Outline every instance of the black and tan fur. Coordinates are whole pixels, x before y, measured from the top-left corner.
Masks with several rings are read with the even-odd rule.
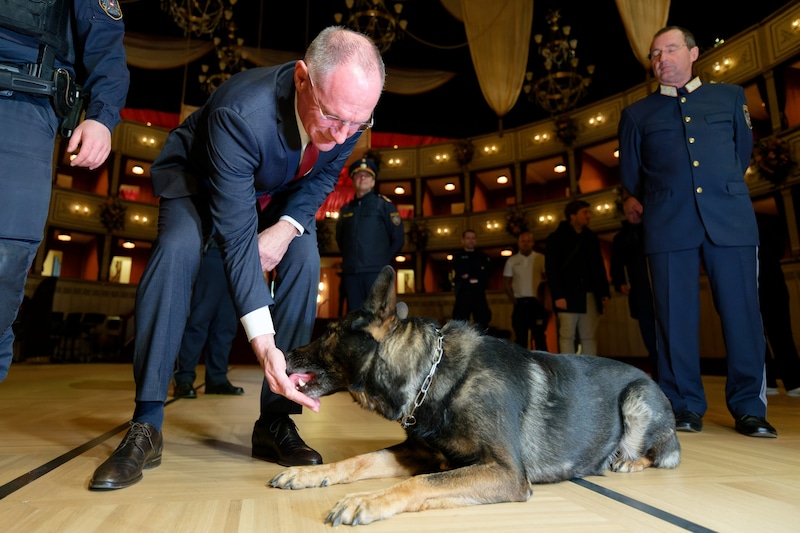
[[[681,460],[671,407],[657,385],[644,373],[629,365],[601,357],[530,352],[508,342],[483,335],[464,322],[452,321],[441,327],[429,318],[408,318],[404,303],[396,304],[394,271],[388,266],[381,272],[363,309],[351,313],[331,325],[321,339],[287,354],[287,372],[300,389],[314,398],[345,390],[363,407],[392,420],[402,421],[419,404],[413,415],[416,422],[406,428],[407,440],[397,445],[330,464],[289,468],[270,481],[273,488],[298,489],[386,477],[412,477],[381,491],[350,494],[336,504],[325,519],[332,524],[365,524],[405,512],[499,502],[526,501],[532,495],[532,485],[600,474],[608,469],[625,473],[650,467],[675,468]],[[443,354],[422,402],[419,393],[434,363],[441,334]]]

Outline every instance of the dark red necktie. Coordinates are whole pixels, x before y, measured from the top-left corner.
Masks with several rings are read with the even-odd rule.
[[[298,171],[293,179],[293,181],[309,173],[318,159],[319,152],[317,148],[313,143],[309,143],[306,148],[301,162]],[[258,202],[262,212],[264,210],[271,200],[271,195],[267,193],[258,198]]]

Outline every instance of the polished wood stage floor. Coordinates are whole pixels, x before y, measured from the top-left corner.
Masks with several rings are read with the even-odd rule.
[[[86,489],[92,472],[117,447],[132,412],[134,388],[130,364],[59,365],[30,363],[13,365],[9,377],[0,386],[0,529],[7,532],[295,532],[331,531],[323,521],[330,507],[346,493],[383,489],[398,480],[382,479],[317,489],[286,491],[266,487],[266,482],[283,468],[250,457],[250,435],[258,410],[261,370],[253,365],[231,368],[230,381],[245,388],[244,397],[205,396],[171,401],[166,408],[163,465],[146,473],[142,482],[125,490],[92,493]],[[530,501],[397,515],[386,521],[358,527],[372,532],[491,531],[582,532],[653,531],[800,531],[800,400],[781,395],[770,397],[769,419],[779,431],[779,439],[754,439],[736,434],[724,405],[723,378],[709,376],[705,381],[710,404],[702,434],[680,434],[684,462],[675,470],[650,469],[640,473],[607,475],[536,487]],[[321,412],[295,416],[303,438],[329,461],[391,445],[404,436],[400,426],[358,408],[345,393],[323,399]]]

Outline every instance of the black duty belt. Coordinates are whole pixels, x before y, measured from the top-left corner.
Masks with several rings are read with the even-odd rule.
[[[57,115],[61,117],[67,116],[78,101],[79,88],[67,69],[59,68],[53,69],[53,79],[49,80],[21,73],[15,67],[0,65],[0,90],[9,90],[34,95],[50,97]]]

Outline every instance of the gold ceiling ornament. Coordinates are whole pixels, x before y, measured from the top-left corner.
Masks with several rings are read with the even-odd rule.
[[[391,11],[383,0],[345,0],[345,4],[349,14],[335,13],[333,18],[338,25],[343,23],[349,28],[369,36],[377,46],[381,53],[385,53],[395,41],[403,36],[408,22],[400,17],[403,7],[402,2],[398,1],[393,3]]]
[[[201,64],[201,74],[197,77],[204,92],[210,95],[225,81],[238,72],[246,70],[244,61],[248,55],[242,49],[244,39],[236,37],[236,25],[232,18],[232,11],[229,19],[226,14],[227,33],[224,39],[216,35],[213,40],[218,60],[218,71],[210,74],[211,68],[206,64]]]
[[[534,102],[553,116],[562,114],[575,108],[580,99],[585,96],[595,69],[594,65],[587,66],[583,75],[578,70],[579,60],[577,54],[578,41],[571,33],[571,26],[559,26],[561,16],[558,9],[548,13],[549,36],[546,42],[541,34],[534,35],[534,41],[538,46],[538,54],[543,59],[546,75],[534,81],[532,71],[526,72],[523,88],[530,101]]]
[[[185,35],[192,34],[199,36],[213,34],[221,22],[232,15],[232,8],[238,0],[161,0],[161,9],[172,16],[175,23],[183,30]]]

